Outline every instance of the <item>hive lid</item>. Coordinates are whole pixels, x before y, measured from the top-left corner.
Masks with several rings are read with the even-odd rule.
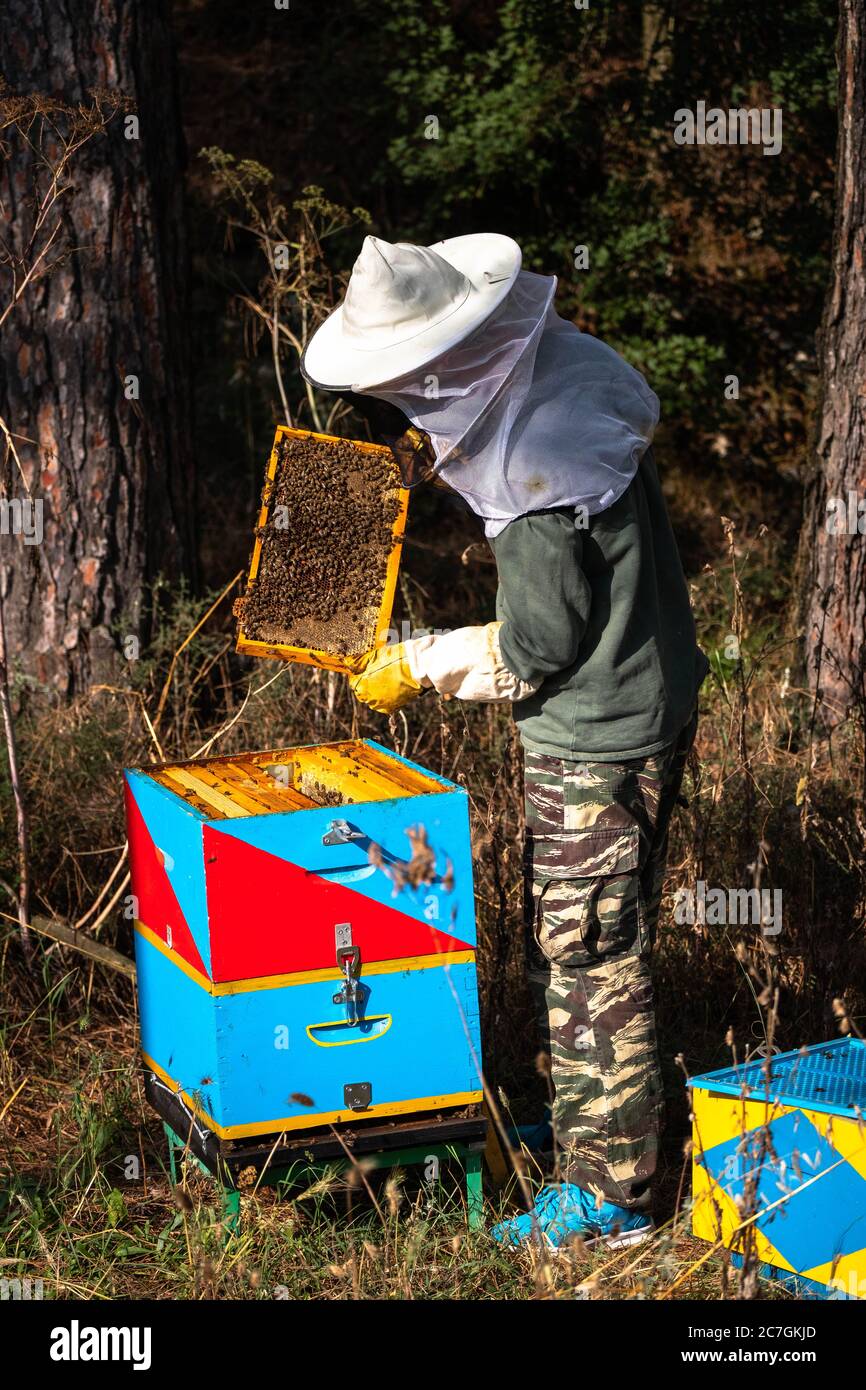
[[[690,1078],[690,1086],[759,1101],[767,1099],[783,1105],[802,1106],[826,1113],[853,1116],[858,1109],[866,1113],[866,1043],[859,1039],[845,1038],[772,1056],[768,1077],[764,1057],[736,1067],[722,1069]]]
[[[245,595],[235,605],[238,626],[237,651],[247,654],[309,664],[344,673],[361,671],[372,653],[386,643],[394,600],[409,497],[391,450],[380,445],[280,426],[276,432],[267,471]],[[306,585],[314,600],[310,610],[300,598]]]

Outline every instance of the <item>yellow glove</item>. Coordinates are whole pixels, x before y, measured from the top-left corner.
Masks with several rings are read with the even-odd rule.
[[[362,673],[349,678],[350,687],[357,699],[379,713],[391,714],[418,696],[423,688],[413,676],[406,658],[404,644],[384,646],[374,655]]]

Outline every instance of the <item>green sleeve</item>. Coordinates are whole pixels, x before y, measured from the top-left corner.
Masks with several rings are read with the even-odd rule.
[[[497,616],[504,623],[500,631],[500,648],[506,667],[522,680],[536,682],[573,665],[589,619],[591,591],[582,569],[583,533],[575,527],[574,509],[562,509],[527,515],[510,523],[492,543],[498,571]]]

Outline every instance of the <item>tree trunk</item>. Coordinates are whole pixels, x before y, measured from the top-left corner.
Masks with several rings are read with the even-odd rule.
[[[807,483],[801,551],[801,611],[807,675],[811,690],[819,699],[820,722],[831,727],[853,712],[866,709],[866,535],[866,401],[866,13],[866,0],[841,0],[838,45],[839,83],[839,120],[832,278],[819,339],[821,394],[816,462]]]
[[[193,457],[186,333],[187,273],[182,170],[185,160],[167,0],[4,0],[3,77],[13,93],[40,92],[71,104],[84,103],[91,88],[122,92],[138,119],[138,136],[122,111],[82,149],[72,165],[73,190],[64,199],[62,246],[70,251],[52,273],[30,285],[4,325],[0,354],[0,413],[14,434],[32,497],[43,502],[43,541],[27,545],[20,536],[0,535],[9,582],[5,616],[11,661],[59,694],[69,696],[111,673],[126,637],[146,638],[147,586],[159,573],[172,580],[192,565]],[[14,243],[28,220],[26,200],[34,185],[32,159],[19,139],[0,175],[0,216],[8,220],[3,234]]]

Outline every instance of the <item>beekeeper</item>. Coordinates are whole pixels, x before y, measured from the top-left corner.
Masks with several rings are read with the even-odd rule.
[[[481,517],[498,569],[497,621],[384,647],[350,683],[357,698],[383,714],[399,709],[429,688],[463,700],[511,701],[525,751],[526,869],[533,907],[530,967],[555,1089],[553,1123],[563,1158],[561,1180],[541,1189],[534,1209],[496,1227],[495,1238],[510,1244],[538,1238],[557,1246],[572,1234],[618,1246],[639,1241],[653,1228],[650,1207],[663,1107],[649,960],[656,931],[671,815],[695,733],[697,693],[708,664],[697,643],[687,588],[650,447],[658,417],[658,400],[641,375],[608,346],[558,316],[553,305],[556,278],[521,270],[521,248],[505,235],[481,234],[448,239],[428,248],[366,237],[342,303],[311,338],[301,366],[308,381],[327,390],[360,393],[388,402],[430,439],[436,472]]]

